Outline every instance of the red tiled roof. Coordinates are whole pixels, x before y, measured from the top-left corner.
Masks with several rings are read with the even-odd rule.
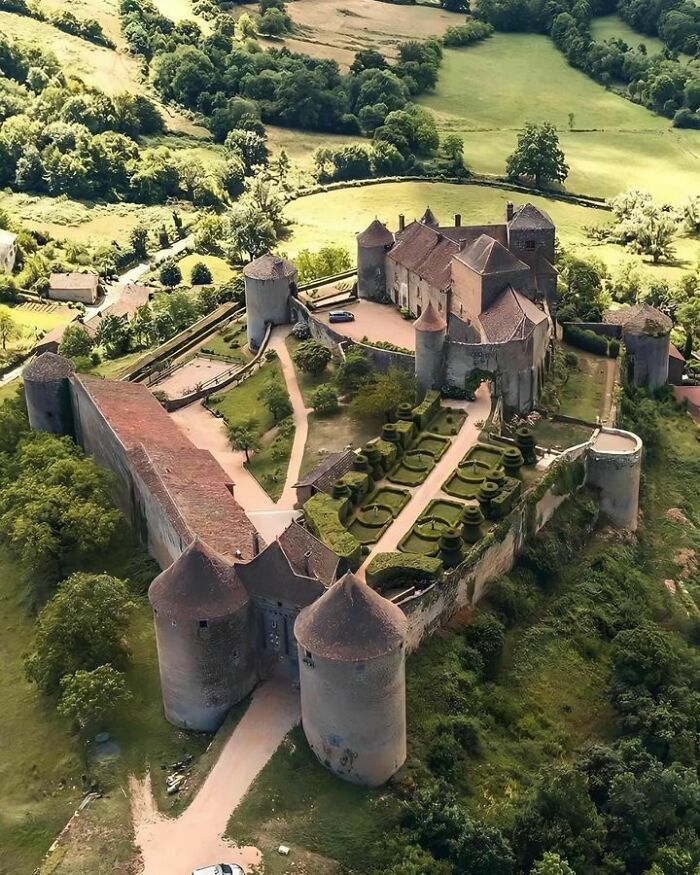
[[[414,324],[415,331],[432,332],[437,332],[445,330],[448,325],[440,313],[433,307],[432,303],[429,299],[428,305]]]
[[[442,290],[449,288],[451,283],[451,263],[453,256],[459,252],[459,244],[443,235],[436,230],[418,222],[412,222],[398,237],[396,243],[388,254],[389,258],[417,274],[435,288]]]
[[[83,326],[91,337],[95,337],[103,319],[112,314],[117,317],[126,316],[127,322],[131,320],[138,309],[149,302],[150,296],[155,291],[151,288],[143,285],[130,284],[124,288],[118,301],[93,316],[84,322]]]
[[[288,560],[298,575],[307,575],[307,568],[312,576],[316,577],[327,587],[334,583],[339,560],[335,553],[307,530],[296,522],[292,522],[290,526],[279,536],[278,541]]]
[[[684,363],[686,361],[685,357],[678,349],[673,343],[670,343],[669,350],[669,357],[676,359]]]
[[[72,273],[52,273],[49,280],[50,289],[89,289],[93,290],[97,288],[98,282],[98,278],[97,274],[91,273],[72,272]]]
[[[159,504],[175,529],[185,541],[198,536],[212,548],[229,559],[248,560],[254,556],[253,541],[255,528],[233,496],[231,480],[211,454],[194,446],[144,385],[125,382],[114,382],[78,375],[74,378],[79,381],[126,450],[136,471]]]
[[[524,272],[529,270],[528,266],[515,256],[504,246],[492,237],[483,234],[462,250],[456,258],[480,275],[490,275],[518,271]]]
[[[534,327],[547,319],[545,313],[523,295],[509,286],[492,302],[489,308],[481,313],[479,317],[483,330],[485,341],[493,343],[505,342],[512,339],[528,337],[533,332]]]

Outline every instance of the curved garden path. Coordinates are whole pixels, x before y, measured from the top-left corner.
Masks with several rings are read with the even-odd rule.
[[[186,875],[196,868],[223,862],[237,863],[249,871],[260,864],[260,853],[255,847],[239,847],[224,838],[228,821],[250,786],[288,733],[300,720],[299,694],[285,678],[273,678],[258,686],[246,712],[225,744],[215,764],[188,808],[177,818],[168,818],[159,812],[152,795],[150,776],[141,781],[131,778],[132,817],[136,844],[140,850],[142,862],[141,875]]]
[[[491,407],[491,395],[488,383],[482,383],[478,390],[474,401],[449,401],[450,406],[467,411],[467,417],[458,433],[452,440],[450,447],[438,462],[423,483],[412,490],[411,498],[389,528],[374,546],[357,573],[360,578],[364,580],[367,566],[376,553],[395,551],[400,541],[410,530],[431,499],[440,495],[443,484],[469,449],[477,443],[483,422],[488,418]]]

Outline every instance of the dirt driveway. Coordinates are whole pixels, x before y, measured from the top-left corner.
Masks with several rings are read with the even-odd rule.
[[[329,319],[329,311],[315,313],[314,317],[342,335],[360,341],[366,336],[369,341],[385,341],[410,350],[415,351],[415,330],[412,321],[403,319],[395,305],[385,305],[365,300],[344,304],[337,308],[353,312],[356,321],[351,322],[330,324]]]
[[[202,356],[196,356],[184,365],[176,369],[169,375],[152,387],[154,391],[163,391],[170,398],[178,398],[195,391],[198,384],[204,383],[236,367],[241,367],[232,362],[227,362]]]
[[[259,773],[288,733],[300,720],[299,695],[286,678],[273,678],[260,685],[254,693],[250,706],[226,743],[216,763],[189,807],[179,818],[170,819],[158,812],[152,795],[149,777],[142,782],[131,779],[132,814],[136,844],[140,849],[143,862],[142,875],[187,875],[195,868],[222,862],[237,863],[248,872],[260,863],[260,853],[255,847],[238,847],[223,838],[230,817]]]

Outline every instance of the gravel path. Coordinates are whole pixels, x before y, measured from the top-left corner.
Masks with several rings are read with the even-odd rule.
[[[274,678],[257,687],[248,709],[226,743],[216,763],[187,810],[177,819],[167,818],[158,811],[152,796],[150,777],[141,782],[131,779],[132,814],[136,844],[140,850],[143,864],[141,875],[188,875],[195,868],[222,862],[238,863],[248,872],[260,863],[260,852],[254,847],[239,847],[223,838],[230,817],[259,773],[288,733],[300,720],[299,695],[286,678]]]

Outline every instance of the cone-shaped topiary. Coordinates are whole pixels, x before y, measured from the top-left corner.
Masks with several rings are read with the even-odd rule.
[[[373,444],[368,444],[363,447],[362,454],[367,458],[372,475],[375,480],[383,478],[384,470],[382,456],[377,446]]]
[[[522,426],[516,430],[516,443],[519,450],[521,451],[525,464],[530,465],[534,465],[536,461],[535,445],[535,439],[534,434],[531,428],[527,426]]]
[[[511,446],[504,451],[503,460],[503,464],[507,475],[512,477],[517,476],[518,472],[524,461],[521,451],[517,447]]]
[[[445,531],[440,538],[439,543],[439,554],[445,567],[453,567],[461,562],[462,556],[462,545],[461,532],[459,528],[452,528]]]
[[[349,499],[351,496],[351,490],[348,484],[345,483],[341,480],[334,482],[332,488],[332,497],[335,499]]]
[[[504,469],[500,466],[492,469],[487,473],[486,480],[492,482],[496,484],[500,487],[505,483],[506,478],[506,474]]]
[[[412,408],[410,404],[406,402],[399,404],[397,411],[397,419],[403,421],[412,421],[413,416],[412,413]]]
[[[462,525],[461,536],[464,541],[468,543],[474,543],[480,539],[482,534],[480,527],[484,520],[484,517],[479,506],[475,505],[468,505],[463,510],[461,516],[461,521]]]
[[[363,454],[357,453],[353,462],[353,470],[361,472],[365,472],[369,471],[369,465],[367,456]]]
[[[491,481],[484,481],[479,488],[477,498],[482,511],[485,517],[492,518],[492,509],[491,505],[492,499],[498,495],[501,487],[497,484]]]

